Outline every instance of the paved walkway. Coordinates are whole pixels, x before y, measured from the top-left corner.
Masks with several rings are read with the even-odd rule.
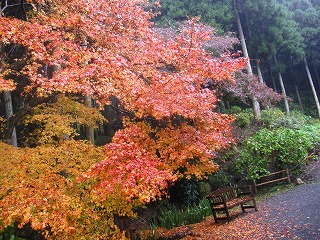
[[[270,230],[274,232],[273,238],[278,239],[290,239],[315,240],[320,239],[320,181],[299,186],[287,192],[279,194],[264,201],[259,204],[259,212],[252,215],[252,221],[261,221],[262,218],[270,226]]]
[[[163,238],[164,239],[204,240],[218,240],[222,239],[233,240],[263,240],[276,239],[291,240],[295,239],[300,240],[320,240],[320,181],[302,185],[294,188],[286,192],[278,194],[263,201],[258,204],[259,212],[252,211],[243,214],[241,213],[229,223],[227,222],[216,224],[211,216],[204,221],[197,224],[186,226],[180,230],[183,237]],[[176,234],[175,236],[180,236]]]

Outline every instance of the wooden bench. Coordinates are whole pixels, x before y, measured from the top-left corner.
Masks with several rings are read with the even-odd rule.
[[[257,193],[257,187],[268,184],[280,181],[287,181],[288,183],[292,183],[291,182],[289,171],[288,169],[285,169],[280,171],[271,173],[267,175],[260,176],[258,179],[255,180],[254,179],[252,185],[253,183],[254,192]]]
[[[251,186],[245,188],[225,187],[214,191],[206,197],[209,200],[215,222],[219,220],[228,220],[229,223],[231,220],[229,209],[233,208],[237,206],[241,206],[242,212],[245,212],[245,209],[249,208],[253,208],[258,211],[252,188]],[[219,216],[218,218],[217,212],[222,212],[226,216]]]

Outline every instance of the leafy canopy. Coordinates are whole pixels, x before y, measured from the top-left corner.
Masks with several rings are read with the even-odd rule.
[[[124,128],[115,133],[111,143],[105,146],[103,157],[93,157],[85,150],[89,148],[78,141],[58,141],[54,147],[50,141],[64,133],[73,135],[68,124],[64,125],[63,120],[79,122],[83,121],[79,106],[62,97],[55,105],[40,106],[34,110],[34,115],[29,121],[41,122],[43,133],[39,135],[43,145],[33,149],[17,150],[10,149],[14,157],[2,160],[4,173],[13,160],[18,167],[7,172],[0,204],[1,229],[16,221],[22,226],[29,222],[34,229],[44,231],[48,238],[67,238],[81,236],[87,238],[105,238],[119,232],[113,222],[114,215],[134,216],[133,210],[161,196],[170,183],[181,177],[202,177],[217,170],[217,165],[212,162],[213,153],[233,142],[230,131],[233,118],[213,111],[218,101],[214,90],[206,87],[210,78],[217,82],[233,80],[234,72],[244,67],[245,60],[226,53],[214,58],[202,48],[212,37],[213,31],[192,20],[188,21],[187,26],[170,39],[159,34],[150,21],[152,13],[144,10],[148,1],[136,0],[100,1],[71,0],[49,1],[30,1],[25,2],[30,8],[25,19],[0,17],[0,41],[4,44],[18,44],[24,47],[27,57],[22,72],[28,79],[28,84],[24,85],[24,93],[31,93],[36,97],[44,97],[58,94],[91,95],[101,107],[111,103],[110,98],[116,98],[120,102],[122,111],[128,116],[123,119]],[[52,118],[61,125],[52,132],[46,132]],[[79,110],[58,109],[66,101]],[[56,69],[51,75],[47,73],[48,65]],[[67,167],[71,160],[75,163],[74,167],[59,169],[63,166]],[[11,80],[1,71],[1,77],[6,81]],[[58,112],[62,118],[54,118]],[[64,154],[63,161],[58,160]],[[52,138],[45,138],[48,133]]]

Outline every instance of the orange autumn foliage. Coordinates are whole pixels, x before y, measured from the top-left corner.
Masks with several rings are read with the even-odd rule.
[[[211,161],[215,152],[229,145],[232,140],[230,132],[232,117],[214,112],[217,101],[214,91],[204,87],[210,78],[216,81],[233,80],[233,73],[243,67],[246,61],[241,58],[235,58],[229,53],[222,54],[219,58],[212,57],[202,46],[210,40],[213,33],[211,28],[203,28],[194,20],[189,21],[186,28],[172,38],[168,38],[158,33],[150,21],[151,13],[143,10],[148,1],[138,0],[97,1],[79,0],[68,0],[56,1],[39,1],[30,12],[28,21],[12,18],[0,17],[0,40],[4,43],[18,43],[28,50],[28,58],[22,73],[28,76],[29,84],[24,87],[25,92],[34,92],[38,97],[55,93],[90,94],[102,106],[110,103],[110,98],[114,97],[119,100],[123,109],[130,117],[124,119],[124,128],[116,133],[111,142],[104,147],[104,156],[94,158],[86,153],[79,154],[88,147],[76,141],[65,143],[70,147],[45,145],[33,149],[9,150],[14,152],[14,159],[7,160],[1,172],[5,177],[0,203],[0,217],[3,228],[14,222],[18,222],[21,226],[29,222],[34,229],[44,231],[48,238],[85,236],[91,239],[120,234],[113,222],[113,214],[125,216],[134,216],[133,208],[145,204],[162,196],[170,183],[181,177],[192,177],[201,178],[217,170],[218,166]],[[55,152],[60,148],[62,154],[72,154],[75,164],[70,170],[74,171],[70,180],[59,174],[58,165],[51,162],[54,158],[47,154],[41,155],[42,150]],[[44,65],[59,66],[52,77],[48,77],[44,69]],[[11,160],[20,168],[17,172],[9,167]],[[99,222],[98,226],[90,226],[94,222]],[[68,162],[69,155],[63,159]],[[105,233],[100,232],[105,227]],[[11,169],[6,173],[6,168]]]
[[[86,191],[83,186],[74,184],[74,180],[80,172],[87,168],[92,164],[99,161],[103,155],[103,148],[98,148],[80,141],[66,141],[59,146],[53,147],[49,145],[42,146],[35,148],[26,148],[18,149],[0,142],[1,165],[0,170],[1,177],[0,182],[0,210],[1,226],[0,230],[16,221],[22,227],[25,223],[30,223],[31,227],[35,230],[41,231],[49,239],[65,238],[73,236],[80,240],[82,236],[87,239],[93,236],[92,229],[86,229],[84,224],[95,221],[103,216],[103,211],[96,211],[94,206],[86,197]],[[111,225],[106,222],[104,226],[107,233]]]

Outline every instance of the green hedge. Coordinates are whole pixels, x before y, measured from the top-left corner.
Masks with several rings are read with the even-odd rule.
[[[308,157],[309,151],[316,147],[320,141],[320,124],[305,125],[299,129],[294,129],[282,127],[275,129],[262,128],[251,137],[244,142],[243,149],[236,160],[236,164],[240,172],[246,175],[248,179],[255,179],[262,174],[268,173],[271,170],[276,170],[283,169],[287,167],[291,168],[294,171],[299,171],[301,166]]]

